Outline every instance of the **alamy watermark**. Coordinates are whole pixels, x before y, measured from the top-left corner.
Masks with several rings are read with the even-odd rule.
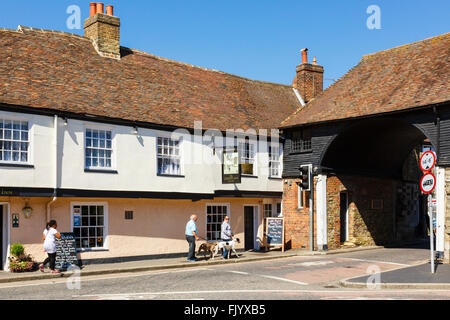
[[[379,266],[375,265],[371,265],[367,268],[366,273],[370,275],[366,282],[367,288],[373,290],[377,290],[381,289],[381,270]]]
[[[379,6],[377,5],[371,5],[367,8],[366,13],[370,15],[367,19],[366,21],[366,25],[369,30],[380,30],[381,28],[381,10]]]

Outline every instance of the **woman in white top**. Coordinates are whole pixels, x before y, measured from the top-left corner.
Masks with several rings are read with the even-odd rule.
[[[57,224],[55,220],[51,220],[48,224],[47,232],[44,230],[43,236],[44,240],[44,250],[48,253],[48,258],[39,266],[41,271],[44,272],[44,266],[48,261],[50,264],[50,268],[52,273],[59,273],[59,271],[55,270],[56,254],[56,242],[55,238],[61,239],[60,233],[56,230]]]

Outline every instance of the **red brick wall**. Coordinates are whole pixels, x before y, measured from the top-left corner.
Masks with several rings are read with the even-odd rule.
[[[302,192],[304,206],[303,210],[298,208],[298,185],[299,179],[285,179],[283,182],[283,195],[282,208],[283,216],[285,219],[285,238],[286,248],[310,248],[310,218],[309,197],[310,193],[306,191]],[[316,215],[314,212],[314,225],[316,222]],[[314,243],[316,240],[315,233],[314,235]]]

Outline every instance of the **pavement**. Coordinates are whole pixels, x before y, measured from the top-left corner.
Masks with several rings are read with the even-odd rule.
[[[185,257],[171,257],[134,261],[110,263],[88,264],[83,266],[77,273],[82,277],[96,275],[141,272],[145,271],[166,270],[182,268],[187,268],[226,264],[233,264],[286,258],[300,256],[308,256],[342,254],[353,252],[373,250],[383,248],[379,246],[371,246],[373,247],[346,248],[321,252],[305,250],[288,250],[284,252],[280,250],[272,250],[267,252],[261,251],[256,252],[252,251],[239,252],[239,258],[232,258],[226,261],[220,257],[213,259],[207,260],[199,256],[198,262],[187,262]],[[428,263],[423,263],[412,266],[402,266],[395,270],[383,272],[377,275],[367,276],[341,280],[339,284],[344,287],[355,288],[367,288],[369,277],[379,276],[380,283],[379,286],[383,289],[410,289],[414,288],[421,289],[450,289],[450,265],[446,264],[437,264],[435,274],[431,274],[429,260]],[[0,271],[0,283],[6,283],[35,280],[68,277],[74,275],[73,271],[64,272],[55,275],[48,272],[43,273],[39,271],[24,273],[13,273],[4,271]]]

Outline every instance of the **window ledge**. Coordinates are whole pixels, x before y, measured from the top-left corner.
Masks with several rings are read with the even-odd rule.
[[[281,177],[268,177],[268,179],[273,180],[283,180],[283,178]]]
[[[118,174],[118,171],[116,170],[111,170],[95,169],[88,169],[86,168],[85,167],[84,172],[89,173],[99,173],[114,174]]]
[[[241,177],[246,178],[258,178],[258,176],[254,175],[246,175],[242,174]]]
[[[158,174],[156,175],[162,177],[166,177],[181,178],[185,178],[185,176],[183,175],[178,175],[162,174]]]
[[[17,168],[34,168],[34,165],[30,164],[14,163],[0,163],[0,167],[4,167]]]
[[[314,151],[312,150],[306,150],[304,151],[293,151],[289,152],[290,155],[295,154],[306,154],[311,153]]]

